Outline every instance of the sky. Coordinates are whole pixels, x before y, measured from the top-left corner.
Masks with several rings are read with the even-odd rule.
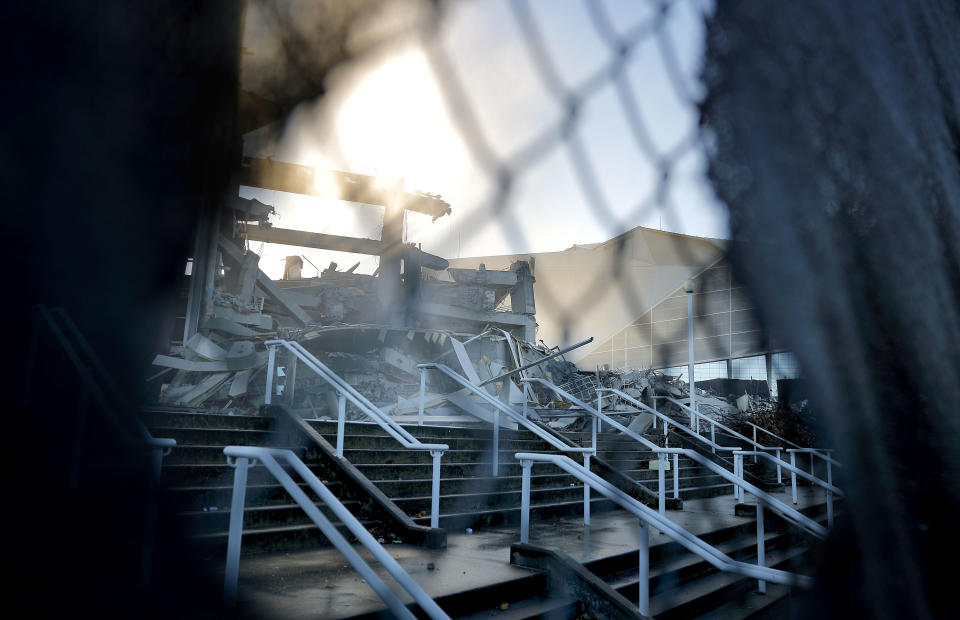
[[[245,139],[245,154],[301,164],[392,178],[402,178],[407,188],[443,195],[454,213],[433,223],[429,216],[411,213],[406,218],[406,239],[422,244],[424,250],[447,258],[561,250],[576,244],[599,243],[638,225],[709,237],[728,237],[726,214],[706,182],[704,157],[699,146],[691,149],[671,167],[667,209],[636,211],[639,204],[654,194],[661,173],[634,138],[613,82],[604,76],[579,109],[573,134],[586,152],[607,210],[598,213],[576,174],[570,149],[561,142],[532,164],[518,157],[532,141],[565,120],[566,107],[538,72],[510,3],[498,0],[472,0],[450,5],[437,42],[453,69],[486,144],[516,176],[505,202],[498,202],[496,176],[478,160],[451,101],[418,40],[411,38],[396,44],[373,60],[340,68],[328,77],[328,97],[296,108],[279,143],[266,143],[253,134]],[[627,56],[625,71],[638,113],[658,153],[667,153],[695,133],[698,112],[690,101],[703,96],[698,76],[704,47],[703,2],[684,0],[672,4],[664,24],[675,52],[678,80],[672,80],[658,38],[649,36]],[[613,54],[593,26],[583,2],[570,0],[540,1],[528,3],[549,56],[566,90],[575,90],[610,64]],[[276,207],[275,226],[350,236],[379,238],[382,208],[246,187],[240,193]],[[377,258],[251,242],[252,249],[261,253],[261,269],[279,279],[286,254],[301,254],[321,270],[333,259],[342,269],[360,261],[360,272],[371,273],[376,267]],[[615,29],[622,35],[652,16],[651,2],[605,0],[604,5]],[[316,275],[308,262],[303,276]]]

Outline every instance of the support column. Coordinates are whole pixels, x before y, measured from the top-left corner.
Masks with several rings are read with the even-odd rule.
[[[765,353],[765,362],[768,388],[771,398],[776,394],[776,386],[773,374],[772,353]]]
[[[380,306],[380,322],[387,324],[400,324],[405,313],[401,307],[401,264],[403,257],[403,223],[404,211],[401,204],[402,190],[402,181],[397,180],[385,207],[384,212],[381,242],[384,248],[380,256],[378,283],[378,294]]]

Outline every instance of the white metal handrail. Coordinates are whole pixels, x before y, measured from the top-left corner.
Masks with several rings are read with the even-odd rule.
[[[571,396],[545,379],[533,378],[528,381],[541,383],[572,402],[582,407],[595,416],[595,424],[601,421],[615,428],[657,454],[659,459],[659,512],[664,515],[665,507],[664,461],[667,454],[674,455],[674,497],[678,495],[678,456],[682,455],[694,461],[733,484],[736,496],[743,502],[743,491],[749,492],[787,520],[821,538],[826,538],[827,530],[822,526],[744,479],[741,472],[731,473],[694,450],[679,448],[661,448],[608,416],[602,412]]]
[[[439,521],[439,505],[440,465],[442,456],[450,447],[446,444],[426,444],[416,438],[325,365],[297,342],[278,339],[265,342],[268,349],[268,364],[265,403],[271,404],[273,378],[277,347],[283,347],[289,351],[338,392],[338,419],[336,452],[337,458],[343,459],[345,424],[346,399],[352,403],[407,449],[429,451],[433,460],[431,498],[431,528],[437,528]]]
[[[243,518],[248,468],[260,461],[319,528],[324,535],[380,597],[396,617],[413,620],[415,616],[383,582],[339,531],[276,460],[281,459],[295,471],[329,508],[350,532],[374,557],[430,618],[449,620],[449,616],[433,601],[355,517],[291,450],[258,447],[230,446],[223,449],[228,461],[235,469],[224,583],[224,598],[227,605],[233,607],[236,601],[243,528]]]
[[[436,370],[442,373],[481,398],[496,409],[496,413],[502,413],[528,430],[532,432],[558,450],[577,453],[592,454],[595,448],[584,448],[571,443],[565,443],[525,418],[513,408],[497,399],[484,389],[477,386],[445,365],[437,363],[418,364],[419,369]]]
[[[753,440],[741,434],[727,426],[707,416],[706,421],[715,427],[718,427],[729,434],[747,442],[757,450],[779,451],[783,448],[779,446],[766,446],[759,443],[754,439]],[[695,416],[699,427],[699,420],[702,416],[695,410],[671,397],[666,397],[666,400],[675,404],[688,412],[688,415]]]
[[[671,425],[694,438],[698,441],[706,444],[714,453],[717,450],[730,450],[731,446],[723,446],[715,442],[715,435],[711,433],[711,439],[707,439],[693,430],[682,424],[678,424],[675,420],[638,400],[615,388],[606,388],[602,387],[597,389],[598,393],[609,392],[614,394],[625,400],[635,406],[642,409],[647,412],[653,414],[656,418],[661,420],[663,425],[663,436],[667,436]]]
[[[437,363],[418,364],[422,374],[425,370],[437,370],[494,407],[493,420],[492,472],[493,476],[499,476],[499,413],[503,414],[556,449],[564,452],[579,453],[583,455],[585,465],[589,468],[589,459],[595,452],[595,440],[592,448],[584,448],[571,443],[565,443],[559,438],[546,431],[513,408],[497,399],[484,389],[472,383],[466,378],[444,365]],[[589,487],[584,487],[584,524],[590,524],[590,500]],[[421,379],[420,408],[420,415],[422,419],[425,396],[425,381]]]
[[[815,476],[815,456],[824,461],[828,479],[832,482],[832,466],[843,467],[842,463],[833,458],[826,453],[834,451],[831,449],[807,448],[786,449],[790,456],[792,464],[796,465],[796,455],[799,453],[809,453],[810,457],[810,473]],[[795,487],[796,484],[796,478],[792,475],[792,482]]]
[[[558,467],[638,517],[641,528],[639,557],[639,597],[638,606],[641,614],[649,616],[649,543],[647,526],[652,525],[675,541],[719,570],[739,574],[759,581],[763,592],[766,581],[809,588],[814,583],[810,577],[763,566],[765,538],[763,522],[763,504],[758,505],[757,534],[758,564],[754,565],[734,560],[711,545],[640,502],[565,456],[531,453],[516,453],[515,458],[520,461],[523,471],[521,509],[521,542],[529,543],[530,505],[530,479],[533,462],[548,462]]]
[[[753,428],[755,432],[758,431],[765,433],[770,436],[782,442],[795,448],[802,448],[797,444],[792,442],[780,436],[775,434],[760,426],[751,422],[744,420],[744,422]]]
[[[845,496],[844,492],[833,484],[832,477],[832,470],[829,462],[827,466],[828,480],[825,482],[807,473],[795,466],[795,455],[791,454],[791,464],[778,463],[778,467],[783,467],[791,472],[792,490],[792,500],[794,504],[798,503],[796,478],[798,475],[814,484],[823,488],[826,493],[828,516],[828,526],[833,527],[833,494],[835,493],[841,497]],[[734,458],[739,460],[735,469],[742,478],[743,472],[743,456],[753,455],[768,459],[775,458],[766,453],[751,451],[734,451]]]
[[[762,432],[780,441],[793,447],[793,449],[786,449],[790,454],[797,452],[810,453],[810,473],[815,475],[814,462],[814,456],[823,459],[829,468],[831,464],[842,467],[842,464],[831,457],[829,453],[834,451],[833,449],[819,448],[803,448],[797,444],[783,438],[751,422],[744,420],[744,422],[753,428],[754,439],[756,440],[756,435],[758,431]],[[795,459],[791,456],[792,461]]]

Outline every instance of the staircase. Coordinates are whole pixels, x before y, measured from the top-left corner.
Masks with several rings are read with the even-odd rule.
[[[514,456],[518,451],[557,453],[551,446],[528,431],[501,429],[499,439],[499,476],[492,476],[492,444],[491,429],[410,425],[404,428],[423,443],[445,443],[450,447],[441,460],[440,505],[439,527],[453,531],[519,523],[520,511],[521,468]],[[428,452],[403,449],[377,425],[372,423],[352,422],[345,426],[344,456],[418,524],[429,525],[432,462]],[[574,478],[564,473],[535,473],[531,478],[531,519],[544,519],[583,513],[583,486]],[[309,423],[331,443],[336,443],[336,422],[315,421]],[[591,501],[591,513],[615,509],[615,503],[595,496]]]
[[[783,585],[767,583],[765,595],[758,592],[756,580],[718,571],[705,561],[687,551],[673,541],[650,546],[650,615],[656,619],[693,618],[727,619],[784,617],[788,615],[791,589]],[[788,530],[769,510],[766,514],[765,566],[795,572],[803,572],[810,547],[806,538]],[[637,553],[631,552],[586,563],[585,567],[634,604],[638,597]],[[701,537],[732,558],[751,563],[757,561],[757,539],[755,522],[714,530]],[[801,511],[824,525],[826,521],[826,504],[816,504]]]
[[[187,412],[170,407],[143,412],[143,421],[155,436],[172,437],[178,444],[164,462],[163,479],[169,504],[174,508],[175,526],[200,547],[214,568],[225,558],[234,469],[227,464],[222,449],[228,445],[285,447],[276,418]],[[520,452],[558,453],[551,446],[528,431],[500,429],[499,476],[492,476],[491,428],[410,426],[404,428],[424,443],[446,443],[450,447],[441,460],[440,527],[452,532],[520,523],[521,469],[513,454]],[[756,581],[717,571],[673,541],[650,545],[650,614],[657,618],[723,618],[774,617],[785,612],[789,603],[789,588],[768,583],[766,595],[756,594]],[[349,422],[345,424],[344,457],[418,524],[429,526],[432,461],[428,452],[404,449],[375,423]],[[546,572],[533,573],[435,599],[453,618],[581,618],[586,612],[580,600],[557,589]],[[329,545],[318,529],[261,466],[249,471],[244,522],[243,549],[244,554],[294,551]],[[531,480],[531,520],[541,523],[560,517],[582,515],[583,486],[565,472],[535,467]],[[605,432],[598,435],[598,457],[656,494],[658,485],[655,454],[617,433]],[[637,553],[630,552],[585,563],[584,567],[632,603],[637,600]],[[767,512],[766,566],[798,571],[807,552],[807,542],[788,532]],[[680,497],[687,500],[732,494],[732,486],[685,457],[680,459]],[[712,531],[702,537],[735,559],[756,562],[756,535],[753,521]],[[376,536],[383,524],[363,517],[360,501],[345,499],[339,482],[324,482]],[[336,444],[336,422],[308,421],[330,444]],[[617,509],[616,504],[593,493],[590,512],[596,514]],[[295,451],[323,481],[323,470],[308,448]],[[589,446],[590,433],[563,433],[569,441]],[[804,511],[823,521],[825,507],[817,504]],[[348,539],[352,538],[321,502],[317,504]],[[673,470],[666,474],[667,491],[672,496]],[[648,436],[653,440],[663,437],[653,430]],[[670,445],[678,445],[671,434]]]
[[[627,476],[656,495],[659,489],[658,474],[658,455],[652,451],[645,449],[638,442],[615,431],[598,433],[597,448],[597,457],[604,460],[615,470]],[[733,493],[733,485],[714,473],[707,470],[687,457],[679,456],[679,496],[680,500],[714,497]],[[665,473],[665,483],[669,498],[673,496],[673,460],[670,456],[667,460],[668,469]],[[563,433],[568,439],[590,446],[590,433]],[[658,445],[663,445],[662,431],[656,430],[643,434],[646,438]],[[679,446],[671,432],[670,445],[675,448]],[[732,470],[731,466],[720,463],[728,469]]]
[[[225,556],[233,485],[234,468],[227,463],[223,448],[229,445],[283,447],[275,430],[276,419],[268,417],[191,413],[173,408],[145,411],[142,419],[153,434],[176,439],[177,445],[164,462],[161,482],[165,488],[166,499],[174,514],[174,527],[203,550],[204,556],[220,563]],[[288,551],[329,544],[326,539],[298,505],[262,466],[249,469],[244,516],[243,553]],[[338,482],[325,482],[326,486],[356,515],[360,502],[342,499]],[[350,535],[322,502],[318,506],[349,540]],[[375,529],[380,523],[368,520],[363,523],[370,529]],[[322,478],[319,468],[310,467]]]

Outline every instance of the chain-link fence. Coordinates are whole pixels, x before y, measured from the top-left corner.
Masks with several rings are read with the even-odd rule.
[[[518,0],[504,3],[395,3],[369,8],[374,19],[393,25],[361,54],[340,64],[374,73],[396,55],[415,49],[424,59],[428,76],[408,88],[436,88],[438,125],[454,134],[466,154],[457,161],[472,177],[453,202],[452,225],[417,228],[444,257],[461,256],[464,238],[473,263],[457,260],[455,265],[475,267],[489,253],[525,258],[586,243],[593,251],[554,268],[546,259],[537,264],[537,317],[547,346],[561,345],[595,336],[581,367],[672,367],[686,362],[687,335],[682,280],[695,277],[696,358],[700,363],[756,355],[783,347],[768,340],[751,315],[749,296],[723,262],[724,242],[670,234],[701,231],[701,237],[726,237],[723,209],[714,199],[706,179],[706,149],[699,125],[700,73],[709,3],[697,1],[627,3],[622,6],[600,2],[532,3]],[[289,132],[254,153],[275,154],[277,142],[316,142],[330,160],[349,167],[349,136],[301,120],[325,113],[310,103],[288,124]],[[267,15],[276,28],[287,33],[284,49],[303,49],[306,56],[322,57],[308,30],[296,24],[311,17],[264,2],[258,16]],[[359,79],[333,79],[327,98],[348,109]],[[522,89],[525,97],[501,106],[488,91]],[[368,107],[362,121],[380,128],[373,117],[391,107],[393,99]],[[588,40],[589,61],[579,62],[566,48]],[[545,173],[548,185],[564,185],[562,201],[543,189]],[[647,241],[634,229],[669,231]],[[324,206],[328,221],[353,217]],[[471,24],[487,31],[462,44]],[[398,5],[407,19],[387,20]],[[563,235],[555,235],[559,220],[566,226]],[[364,22],[363,12],[344,17]],[[395,122],[405,122],[401,113],[389,117]],[[416,151],[415,135],[406,145]],[[603,131],[594,129],[602,115]],[[531,193],[526,182],[539,183]],[[585,238],[570,232],[583,229]]]

